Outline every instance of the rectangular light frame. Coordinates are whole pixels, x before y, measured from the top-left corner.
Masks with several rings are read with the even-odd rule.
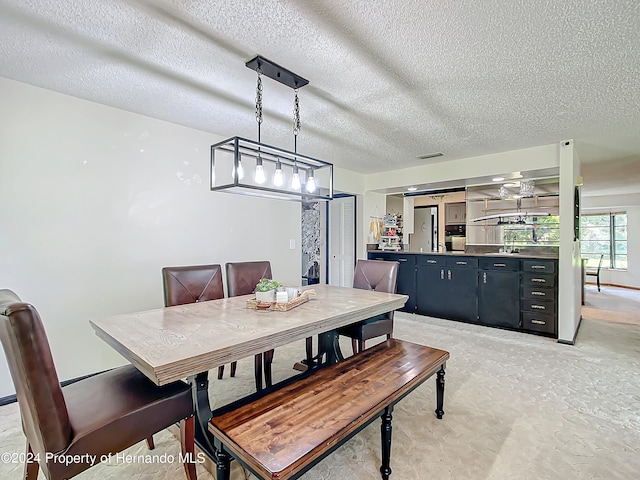
[[[293,152],[277,147],[235,136],[215,144],[211,146],[210,183],[210,190],[269,198],[294,201],[327,201],[333,199],[333,164],[302,154]],[[284,184],[280,187],[275,186],[272,179],[277,161],[280,161],[285,177]],[[261,157],[266,176],[265,182],[260,184],[253,179],[257,159]],[[298,167],[301,187],[298,191],[291,188],[291,179],[294,165]],[[316,183],[316,192],[307,192],[305,183],[311,171]],[[240,163],[246,172],[243,179],[237,173]]]

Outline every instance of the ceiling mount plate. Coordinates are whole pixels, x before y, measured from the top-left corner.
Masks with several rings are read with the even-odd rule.
[[[303,87],[309,83],[309,81],[302,77],[288,70],[261,56],[257,56],[246,63],[247,67],[257,71],[259,66],[263,74],[277,81],[294,89]]]

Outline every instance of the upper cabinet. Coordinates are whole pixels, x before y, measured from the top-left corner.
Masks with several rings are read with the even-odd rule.
[[[458,203],[453,203],[445,204],[445,225],[462,225],[466,224],[466,202],[460,202]]]

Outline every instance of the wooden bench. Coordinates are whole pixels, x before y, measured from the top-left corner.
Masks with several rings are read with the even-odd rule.
[[[382,479],[387,480],[390,474],[391,424],[393,406],[436,372],[436,417],[443,418],[444,378],[445,363],[449,357],[448,352],[396,339],[390,339],[334,365],[323,367],[309,375],[280,386],[262,395],[257,395],[215,411],[209,425],[209,430],[216,439],[216,480],[229,480],[231,455],[260,479],[296,479],[377,418],[382,416]]]

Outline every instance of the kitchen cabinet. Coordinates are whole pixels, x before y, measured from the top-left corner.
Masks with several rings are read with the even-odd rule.
[[[437,256],[422,256],[417,259],[416,274],[416,302],[415,311],[420,314],[437,317],[448,318],[447,297],[449,285],[446,281],[446,258]]]
[[[461,202],[459,203],[453,203],[445,204],[445,225],[462,225],[466,224],[466,203]]]
[[[553,335],[557,335],[557,262],[553,260],[524,260],[522,266],[521,309],[522,329],[529,331]]]
[[[416,270],[416,313],[471,322],[477,322],[477,276],[478,258],[463,256],[420,256],[418,260]]]
[[[520,328],[520,259],[489,257],[480,259],[478,274],[478,312],[479,322],[488,325],[512,328]]]
[[[406,255],[394,253],[378,252],[369,252],[368,259],[372,260],[393,261],[398,261],[399,265],[396,291],[400,294],[404,294],[410,296],[404,307],[398,310],[414,313],[416,296],[415,289],[416,284],[415,277],[415,255],[407,254]]]
[[[402,311],[437,317],[552,336],[557,336],[557,260],[485,255],[477,257],[468,255],[370,251],[368,259],[393,260],[400,262],[397,291],[410,297]]]

